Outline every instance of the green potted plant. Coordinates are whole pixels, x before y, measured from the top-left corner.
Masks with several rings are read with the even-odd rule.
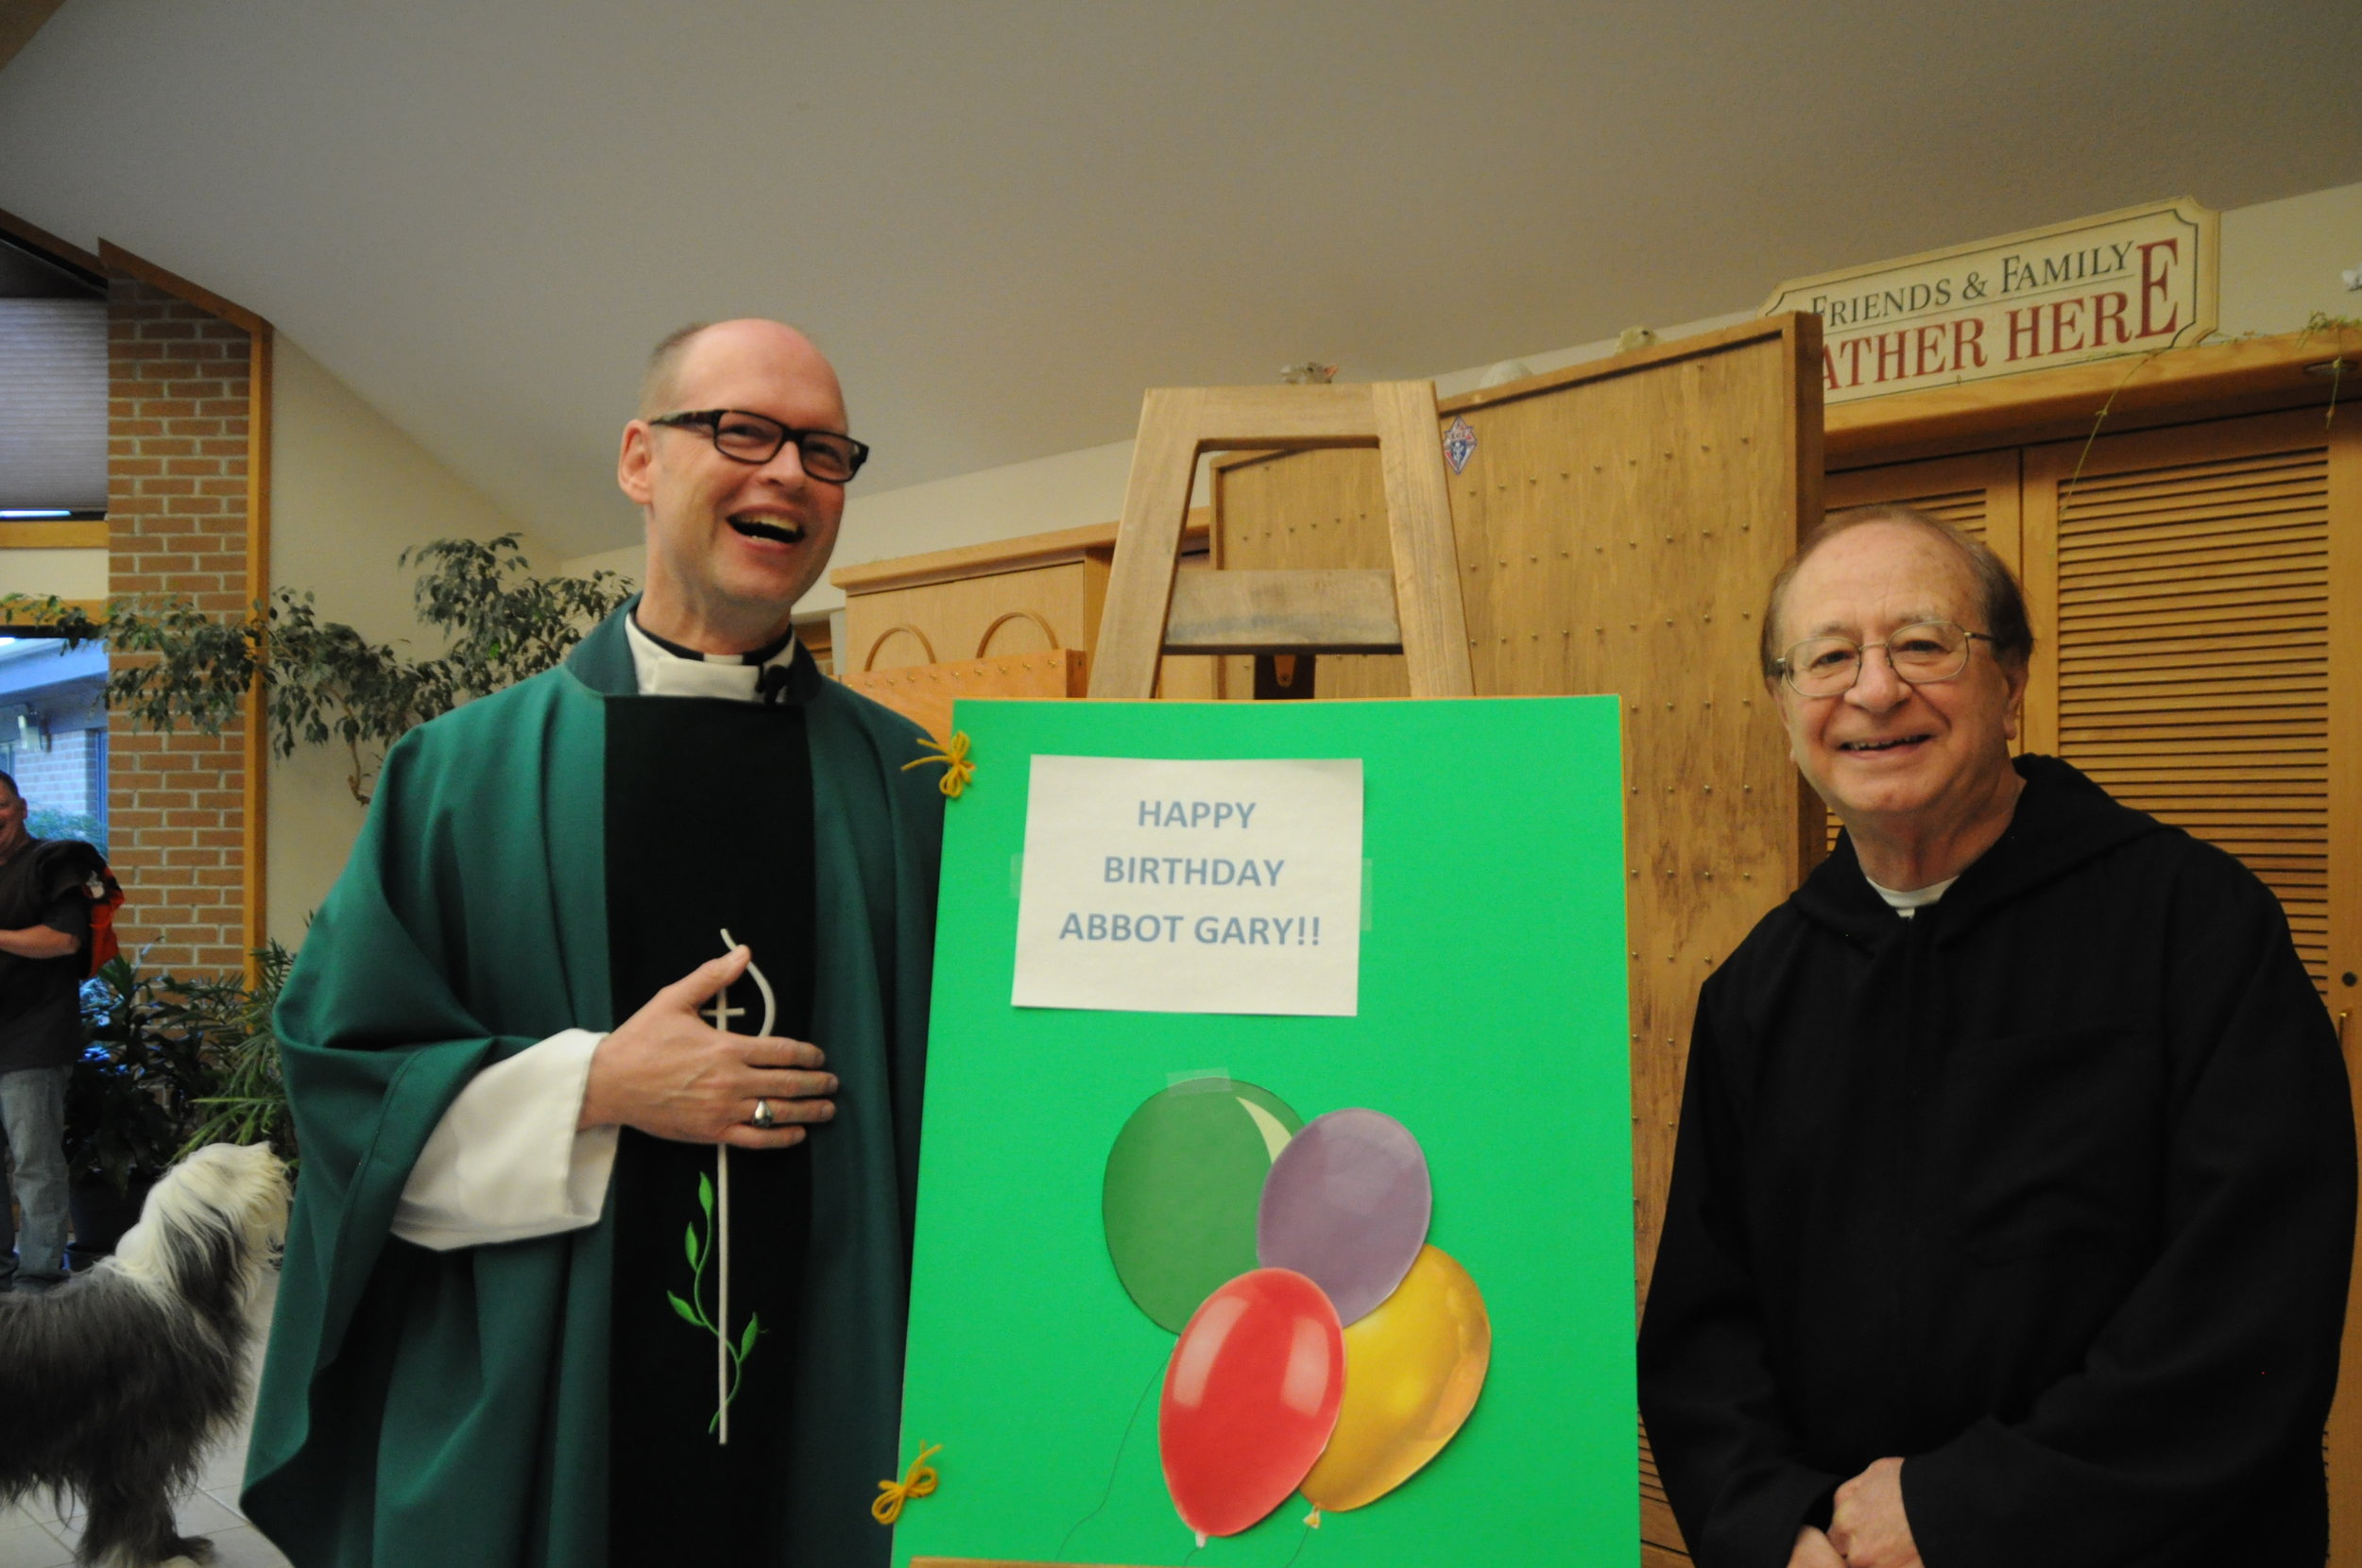
[[[439,539],[402,553],[399,563],[419,569],[414,598],[419,621],[442,634],[443,651],[421,658],[367,639],[351,626],[319,619],[309,594],[283,588],[242,615],[217,616],[185,600],[114,599],[98,617],[55,597],[0,593],[0,608],[13,622],[53,626],[70,645],[101,639],[115,652],[154,656],[124,662],[107,681],[107,705],[149,728],[168,732],[183,722],[209,735],[243,719],[258,683],[273,754],[289,757],[300,746],[342,742],[351,759],[350,792],[364,806],[383,751],[419,723],[558,664],[590,627],[630,597],[631,583],[604,570],[581,578],[534,575],[517,535],[483,539]],[[275,943],[256,951],[256,984],[142,977],[128,962],[111,965],[84,988],[85,1053],[69,1085],[67,1137],[78,1253],[95,1250],[85,1238],[116,1236],[136,1217],[145,1187],[180,1150],[210,1141],[268,1141],[284,1159],[296,1154],[270,1015],[289,958]],[[111,1199],[112,1219],[94,1213]]]
[[[178,1154],[201,1118],[199,1104],[215,1088],[214,1042],[227,1032],[246,1001],[245,988],[234,980],[184,981],[141,974],[128,958],[117,957],[83,986],[82,1012],[85,1048],[69,1082],[64,1130],[77,1255],[105,1253],[137,1217],[146,1190]]]
[[[183,599],[117,598],[98,617],[53,596],[0,594],[0,609],[13,622],[52,626],[70,646],[99,639],[113,652],[155,656],[121,663],[107,681],[106,704],[153,730],[171,731],[183,722],[209,735],[243,719],[259,682],[273,754],[285,758],[303,745],[342,743],[351,758],[350,790],[364,806],[383,751],[418,724],[558,664],[590,629],[631,596],[632,583],[614,571],[595,571],[583,578],[535,575],[517,535],[486,539],[440,539],[402,552],[398,563],[419,569],[413,595],[419,621],[442,635],[443,652],[423,657],[370,641],[351,625],[319,619],[311,594],[283,587],[244,615],[224,617]]]
[[[212,1092],[195,1102],[202,1116],[188,1135],[182,1152],[215,1141],[241,1144],[267,1142],[281,1158],[295,1166],[298,1154],[293,1123],[281,1069],[279,1046],[271,1016],[292,963],[292,954],[274,939],[253,952],[254,984],[241,991],[239,1000],[210,1047],[215,1078]]]

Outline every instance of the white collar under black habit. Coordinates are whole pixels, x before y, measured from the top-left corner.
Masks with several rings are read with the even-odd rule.
[[[778,642],[744,655],[708,655],[676,644],[642,630],[634,616],[625,616],[625,627],[634,664],[637,689],[641,695],[706,697],[750,702],[778,700],[786,690],[797,646],[793,628]]]

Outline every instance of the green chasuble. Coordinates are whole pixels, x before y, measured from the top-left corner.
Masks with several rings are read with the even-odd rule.
[[[390,1236],[397,1200],[428,1135],[473,1073],[564,1029],[612,1027],[608,901],[633,893],[607,885],[604,768],[608,699],[636,690],[622,615],[595,629],[565,667],[471,704],[415,731],[392,751],[352,859],[311,929],[276,1016],[303,1159],[248,1464],[244,1510],[298,1565],[592,1565],[607,1562],[613,1204],[598,1224],[539,1239],[435,1253]],[[848,1567],[885,1560],[890,1536],[868,1517],[879,1481],[894,1474],[942,809],[934,770],[901,771],[921,754],[917,727],[826,679],[799,656],[794,690],[807,716],[815,882],[810,1031],[841,1081],[836,1117],[809,1141],[811,1204],[803,1320],[762,1353],[795,1358],[793,1469],[779,1477],[801,1561]],[[680,811],[760,813],[765,801],[703,793],[694,758],[677,758]]]

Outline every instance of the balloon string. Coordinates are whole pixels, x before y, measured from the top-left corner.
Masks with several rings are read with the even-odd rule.
[[[1094,1508],[1070,1527],[1053,1555],[1053,1560],[1063,1560],[1069,1544],[1075,1534],[1105,1509],[1111,1500],[1120,1474],[1121,1460],[1143,1408],[1163,1380],[1165,1366],[1160,1362],[1137,1401],[1115,1454],[1102,1498]]]

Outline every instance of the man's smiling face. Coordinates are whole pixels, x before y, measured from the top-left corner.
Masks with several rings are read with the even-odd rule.
[[[1849,824],[1874,820],[1896,827],[1922,813],[1936,816],[1994,788],[2011,769],[2008,744],[2016,735],[2026,673],[1995,661],[1989,642],[1975,641],[1965,668],[1953,679],[1912,687],[1896,677],[1882,649],[1866,651],[1855,687],[1835,696],[1805,698],[1776,677],[1772,683],[1797,766],[1832,810]],[[1881,642],[1899,627],[1932,620],[1950,621],[1973,632],[1988,632],[1968,565],[1947,542],[1925,529],[1899,522],[1870,522],[1838,533],[1806,557],[1788,585],[1778,610],[1778,642],[1784,647],[1811,637],[1840,636],[1862,644]]]
[[[644,418],[633,420],[625,431],[618,478],[626,495],[642,506],[647,526],[648,564],[641,618],[647,629],[709,652],[743,651],[784,626],[793,605],[818,581],[835,543],[844,504],[844,486],[808,476],[793,440],[770,462],[753,466],[723,455],[705,429],[651,426]],[[717,324],[687,343],[673,374],[663,413],[727,409],[763,415],[792,429],[847,432],[846,410],[833,370],[807,339],[779,323],[746,319]]]

